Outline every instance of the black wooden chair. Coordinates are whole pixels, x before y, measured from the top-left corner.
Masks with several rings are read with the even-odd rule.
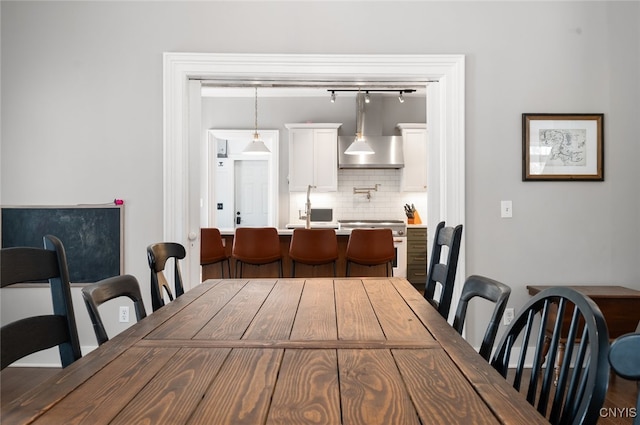
[[[494,310],[486,330],[480,349],[479,354],[489,362],[499,325],[511,292],[511,288],[505,284],[483,276],[473,275],[467,278],[464,285],[455,315],[453,325],[457,332],[462,334],[465,321],[468,304],[471,299],[475,297],[479,297],[495,303]]]
[[[184,294],[184,288],[178,260],[186,258],[186,250],[181,244],[170,242],[154,243],[147,247],[147,256],[149,265],[151,272],[151,288],[152,310],[156,311],[165,305],[164,297],[165,292],[171,302],[175,299],[164,273],[167,261],[172,258],[174,259],[174,278],[175,298]]]
[[[83,287],[82,293],[94,330],[99,346],[109,340],[102,320],[98,308],[100,305],[115,298],[122,297],[128,297],[133,301],[137,320],[139,321],[147,316],[139,285],[137,280],[134,276],[128,275],[122,275],[104,279],[94,284]]]
[[[623,335],[617,338],[611,345],[609,353],[609,362],[615,373],[626,379],[640,381],[640,323],[635,333],[631,333]],[[633,425],[640,425],[640,391],[638,394],[635,413],[636,413]]]
[[[5,248],[1,250],[0,263],[0,288],[16,284],[30,284],[37,282],[49,281],[53,303],[53,314],[29,317],[2,326],[0,331],[1,361],[1,369],[30,354],[53,347],[59,346],[62,367],[66,367],[82,356],[78,336],[71,295],[66,255],[62,242],[56,237],[48,235],[43,238],[45,248],[23,247]]]
[[[463,227],[461,224],[454,227],[445,227],[445,222],[440,222],[437,226],[435,230],[433,247],[427,275],[424,296],[438,311],[445,319],[448,319],[454,286]],[[440,288],[439,300],[435,300],[436,288],[438,285]],[[443,246],[448,247],[443,254]]]
[[[504,334],[491,361],[492,366],[508,380],[511,354],[514,349],[521,351],[518,358],[514,360],[513,387],[526,395],[527,401],[553,424],[595,424],[599,417],[599,412],[604,402],[608,385],[609,367],[607,358],[609,343],[607,325],[599,308],[590,298],[570,288],[564,287],[555,287],[540,292],[527,303]],[[556,356],[561,338],[566,338],[566,358],[574,361],[565,361],[559,366],[558,381],[554,384]],[[545,367],[543,368],[545,334],[549,326],[553,329]],[[531,367],[530,378],[523,383],[524,367]],[[519,347],[514,347],[518,340]]]

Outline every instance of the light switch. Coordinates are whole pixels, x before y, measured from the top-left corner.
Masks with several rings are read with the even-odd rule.
[[[501,202],[501,217],[504,218],[512,218],[512,201],[508,200],[504,200],[502,201]]]

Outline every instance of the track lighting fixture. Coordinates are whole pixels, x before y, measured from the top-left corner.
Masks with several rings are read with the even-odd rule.
[[[360,93],[363,91],[365,92],[364,97],[365,103],[370,103],[371,99],[371,93],[399,93],[399,98],[400,102],[404,102],[403,94],[412,93],[416,92],[416,89],[409,89],[387,88],[379,88],[381,89],[373,88],[363,90],[360,88],[347,88],[343,89],[330,89],[326,90],[330,93],[330,99],[333,104],[335,101],[337,92],[344,92],[348,93],[351,92]]]

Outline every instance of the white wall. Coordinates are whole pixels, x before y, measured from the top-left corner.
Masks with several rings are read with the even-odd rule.
[[[467,274],[486,274],[513,286],[512,305],[517,308],[527,299],[526,284],[613,283],[640,289],[640,193],[639,189],[640,127],[640,2],[433,2],[237,2],[0,2],[1,26],[1,204],[65,204],[109,202],[117,197],[125,200],[125,269],[141,281],[145,297],[149,294],[145,246],[162,238],[162,52],[389,54],[466,54],[466,147],[467,205],[465,230]],[[521,182],[521,114],[525,112],[601,112],[605,114],[605,182]],[[484,312],[470,311],[469,338],[474,345],[481,341]],[[514,216],[511,220],[499,219],[499,200],[512,199]],[[90,325],[83,323],[83,345],[89,345]],[[376,31],[367,31],[354,24],[354,16]]]

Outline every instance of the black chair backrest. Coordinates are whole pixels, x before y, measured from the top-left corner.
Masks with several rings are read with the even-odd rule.
[[[152,308],[154,312],[165,305],[162,290],[163,287],[170,300],[174,300],[174,296],[170,288],[167,280],[163,272],[169,259],[173,258],[175,262],[174,269],[174,276],[175,298],[184,294],[184,289],[178,260],[184,259],[186,255],[186,250],[180,243],[164,242],[150,245],[147,248],[147,253],[148,261],[151,271],[151,290]]]
[[[438,309],[439,313],[446,319],[448,318],[453,292],[463,227],[461,224],[454,227],[445,227],[445,222],[440,222],[435,229],[434,240],[425,289],[424,295],[427,300]],[[439,300],[435,300],[434,297],[437,285],[441,286]],[[447,247],[445,256],[443,255],[442,250],[443,245]]]
[[[62,242],[56,237],[48,235],[43,238],[45,248],[23,247],[5,248],[1,250],[0,263],[0,288],[16,284],[40,282],[49,280],[53,305],[53,314],[24,318],[1,327],[1,362],[1,369],[30,354],[56,346],[59,347],[62,366],[66,367],[81,357],[81,353],[71,295],[66,256]]]
[[[483,276],[473,275],[467,278],[463,287],[460,299],[454,319],[453,326],[456,331],[461,334],[464,326],[468,304],[471,299],[475,297],[479,297],[494,302],[495,304],[494,310],[486,330],[480,349],[479,354],[489,362],[490,356],[503,313],[506,307],[511,291],[510,287],[502,283]]]
[[[513,385],[516,390],[526,393],[527,400],[553,424],[595,424],[604,401],[608,385],[609,369],[607,357],[609,346],[608,329],[602,313],[593,300],[571,288],[555,287],[540,292],[528,302],[514,320],[501,339],[491,363],[498,372],[507,377],[511,354],[516,341],[520,341],[520,354],[515,364]],[[566,345],[565,360],[559,366],[557,382],[554,383],[556,358],[561,340]],[[524,367],[531,363],[531,373],[527,387],[522,387]],[[527,350],[531,341],[534,345],[533,357],[529,356],[531,350]],[[550,329],[550,342],[544,343]],[[546,364],[543,368],[546,346]]]
[[[640,381],[640,324],[637,332],[623,335],[617,338],[611,345],[609,353],[609,362],[614,371],[623,378],[631,380]],[[640,425],[640,391],[639,391],[636,403],[635,418],[633,424]]]
[[[138,321],[146,317],[146,312],[143,301],[140,288],[136,278],[130,275],[123,275],[105,279],[93,284],[83,287],[82,293],[94,330],[99,346],[109,340],[98,309],[101,304],[118,297],[128,297],[133,301],[137,319]]]

